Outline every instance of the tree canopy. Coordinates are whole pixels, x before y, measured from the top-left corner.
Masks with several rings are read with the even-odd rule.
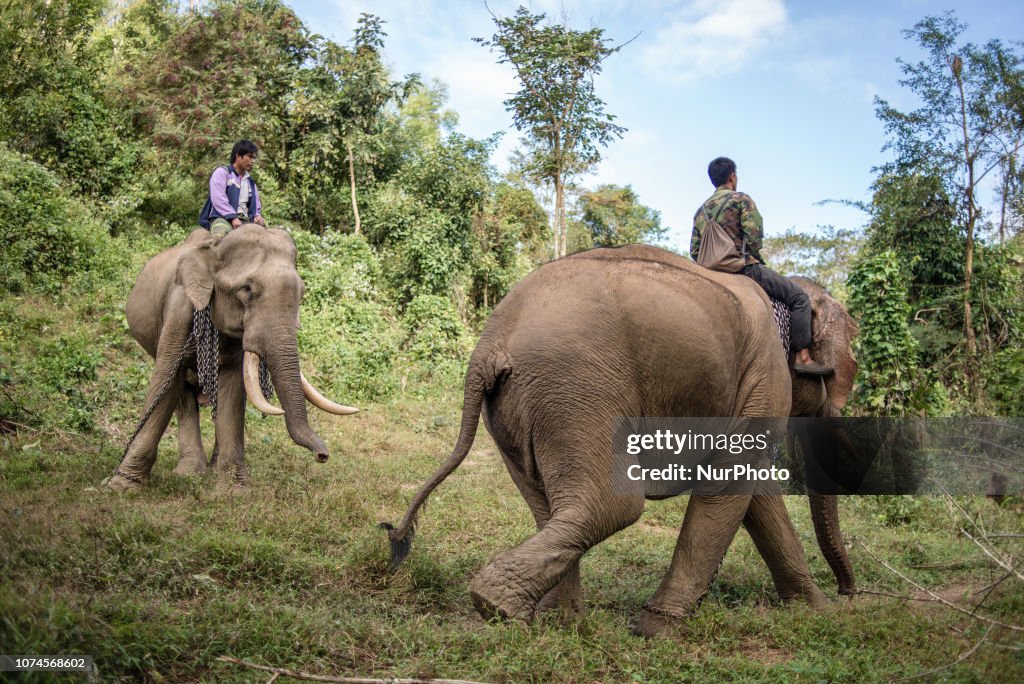
[[[490,39],[478,38],[473,40],[498,53],[500,63],[511,64],[521,89],[504,102],[513,117],[513,127],[527,135],[530,144],[527,171],[534,177],[552,184],[555,196],[553,224],[556,238],[555,257],[565,256],[567,247],[567,227],[565,205],[565,188],[567,180],[593,167],[600,159],[600,149],[622,135],[625,129],[615,123],[616,117],[605,111],[605,103],[596,94],[594,80],[601,72],[603,62],[621,48],[611,46],[602,29],[574,30],[563,24],[547,23],[545,13],[532,14],[527,8],[520,6],[512,17],[494,17],[496,31]]]

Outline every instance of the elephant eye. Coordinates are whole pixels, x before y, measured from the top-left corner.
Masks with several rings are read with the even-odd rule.
[[[252,297],[253,290],[251,284],[245,283],[238,288],[237,293],[238,296],[244,299],[248,299]]]

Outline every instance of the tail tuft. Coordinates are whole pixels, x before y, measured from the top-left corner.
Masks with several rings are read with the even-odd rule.
[[[399,566],[409,554],[414,536],[414,526],[410,525],[407,532],[404,535],[398,536],[396,528],[388,522],[382,522],[378,525],[378,529],[387,530],[390,543],[391,559],[388,571],[391,575],[395,572]]]

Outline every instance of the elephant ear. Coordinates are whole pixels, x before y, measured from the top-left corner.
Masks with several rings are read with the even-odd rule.
[[[857,324],[839,301],[835,299],[822,287],[813,281],[805,278],[793,278],[809,296],[813,311],[813,339],[811,352],[815,360],[830,366],[835,370],[834,374],[826,379],[825,384],[829,399],[834,409],[841,409],[846,405],[848,396],[853,386],[858,365],[852,350],[852,341],[859,331]]]
[[[214,286],[214,265],[216,257],[214,248],[217,243],[215,239],[198,242],[179,258],[177,270],[177,283],[183,287],[188,298],[196,310],[203,310],[208,306],[212,297]]]

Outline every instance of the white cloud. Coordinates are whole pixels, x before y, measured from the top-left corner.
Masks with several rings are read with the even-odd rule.
[[[762,48],[785,33],[789,25],[786,8],[782,0],[695,0],[671,13],[665,24],[655,35],[652,43],[643,50],[641,59],[647,70],[661,80],[682,82],[734,72],[741,68],[756,56]]]

